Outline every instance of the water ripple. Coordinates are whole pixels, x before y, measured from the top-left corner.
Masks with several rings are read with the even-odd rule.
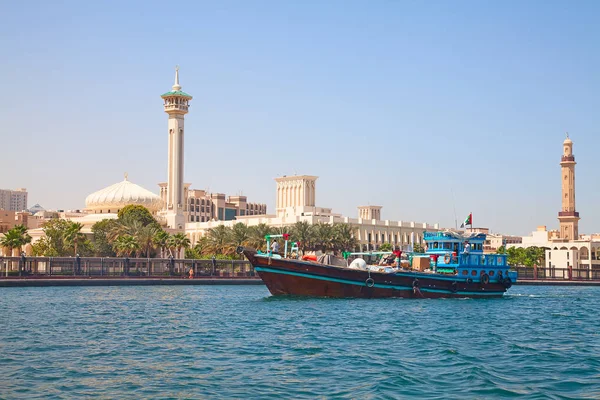
[[[272,298],[264,287],[164,286],[154,287],[5,288],[0,299],[0,347],[0,398],[133,398],[259,398],[264,399],[299,398],[395,399],[399,398],[446,399],[532,398],[579,399],[600,398],[600,332],[595,311],[600,307],[600,288],[514,287],[505,298],[496,300],[391,300],[284,298]]]

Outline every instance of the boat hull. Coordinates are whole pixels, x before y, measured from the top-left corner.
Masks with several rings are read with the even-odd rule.
[[[253,252],[244,250],[244,253],[273,296],[285,295],[344,298],[388,298],[392,297],[405,298],[487,298],[502,297],[507,289],[503,283],[490,281],[487,284],[478,280],[467,280],[468,277],[448,276],[410,271],[388,274],[349,269],[296,260],[271,258],[258,256]]]

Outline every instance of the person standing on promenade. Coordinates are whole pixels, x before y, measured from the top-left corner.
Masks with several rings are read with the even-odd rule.
[[[193,279],[194,277],[194,269],[192,268],[190,268],[189,273],[189,279]]]

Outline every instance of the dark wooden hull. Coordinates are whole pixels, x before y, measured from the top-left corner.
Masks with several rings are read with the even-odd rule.
[[[468,276],[463,277],[408,271],[391,274],[379,273],[337,267],[297,260],[270,258],[256,255],[254,251],[244,249],[244,253],[273,296],[285,295],[348,298],[387,298],[391,297],[412,298],[485,298],[502,297],[507,289],[502,282],[492,281],[486,284],[478,279],[467,280]]]

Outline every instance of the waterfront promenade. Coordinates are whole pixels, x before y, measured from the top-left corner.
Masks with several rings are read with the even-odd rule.
[[[167,285],[259,285],[263,284],[250,263],[244,260],[190,259],[107,258],[87,257],[1,257],[0,262],[0,287],[88,286],[144,286]],[[550,274],[524,267],[516,267],[519,277],[516,285],[581,286],[600,286],[600,275],[585,273],[581,270],[556,269]],[[190,269],[194,271],[192,279],[189,274]]]
[[[164,258],[62,257],[0,257],[0,287],[82,286],[144,286],[167,285],[261,285],[262,281],[255,272],[251,264],[247,260],[187,259]],[[600,286],[600,277],[597,271],[557,268],[550,272],[524,267],[516,267],[519,278],[516,285],[581,286]],[[190,278],[190,270],[194,271],[193,278]]]

